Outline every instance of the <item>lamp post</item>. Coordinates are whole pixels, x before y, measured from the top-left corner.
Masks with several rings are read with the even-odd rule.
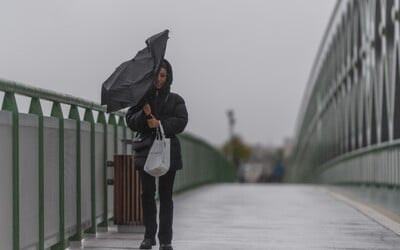
[[[233,110],[228,110],[227,112],[229,128],[230,145],[229,153],[228,154],[231,160],[233,161],[234,157],[234,152],[233,135],[233,129],[235,122],[234,114]]]

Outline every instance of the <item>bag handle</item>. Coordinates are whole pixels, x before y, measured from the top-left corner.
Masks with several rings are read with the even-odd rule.
[[[161,124],[161,123],[160,121],[160,126],[156,128],[156,139],[159,140],[163,140],[161,139],[165,138],[165,134],[163,128]]]
[[[165,133],[163,127],[161,123],[161,122],[160,120],[159,130],[160,128],[161,135],[165,137]]]

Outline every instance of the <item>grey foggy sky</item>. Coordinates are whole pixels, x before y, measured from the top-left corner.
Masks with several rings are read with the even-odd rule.
[[[234,109],[236,120],[235,132],[249,143],[281,145],[283,138],[294,134],[295,123],[312,64],[336,0],[203,0],[199,1],[177,0],[170,1],[100,0],[70,0],[66,1],[44,0],[1,0],[0,5],[0,78],[6,79],[79,97],[100,103],[100,86],[120,63],[134,57],[137,51],[145,47],[144,39],[167,28],[170,32],[166,55],[174,68],[174,82],[171,89],[185,98],[189,113],[189,123],[186,131],[201,137],[215,145],[221,145],[228,137],[227,109]]]

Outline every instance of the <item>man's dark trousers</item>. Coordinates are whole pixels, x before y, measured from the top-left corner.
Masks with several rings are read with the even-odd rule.
[[[158,237],[161,244],[170,244],[172,239],[173,208],[173,203],[172,196],[175,176],[176,172],[174,171],[169,171],[164,175],[159,178],[159,185],[158,190],[159,194],[160,206],[159,222],[160,224]],[[155,182],[155,178],[144,171],[140,169],[140,176],[142,184],[142,203],[144,220],[144,224],[146,229],[145,234],[145,238],[155,238],[157,230],[157,209],[155,199],[156,186]]]

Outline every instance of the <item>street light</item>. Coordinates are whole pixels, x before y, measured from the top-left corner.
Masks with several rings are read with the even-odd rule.
[[[233,137],[233,129],[235,122],[234,114],[233,110],[228,110],[227,112],[229,128],[230,145],[230,154],[227,155],[229,155],[231,160],[233,161],[234,157],[233,156],[234,152]]]

